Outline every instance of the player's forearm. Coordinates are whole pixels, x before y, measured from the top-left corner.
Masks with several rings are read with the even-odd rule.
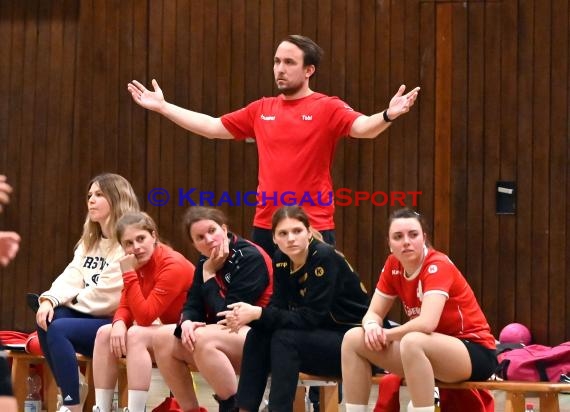
[[[158,112],[181,127],[193,133],[212,139],[214,138],[229,139],[234,138],[223,125],[220,118],[215,118],[209,115],[185,109],[170,103],[165,102],[164,107]]]
[[[356,138],[374,138],[384,131],[389,127],[391,123],[385,121],[383,117],[383,111],[370,116],[361,116],[356,119],[353,124],[350,135]]]

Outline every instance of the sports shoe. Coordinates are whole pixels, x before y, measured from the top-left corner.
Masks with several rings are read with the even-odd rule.
[[[218,412],[237,412],[240,410],[237,406],[237,402],[236,395],[232,395],[232,396],[225,400],[221,400],[217,395],[218,394],[213,394],[213,398],[218,402],[219,406]]]
[[[97,406],[93,406],[92,411],[93,412],[100,412],[100,408]]]
[[[26,297],[26,301],[29,308],[35,313],[36,313],[39,308],[39,295],[34,293],[27,293]]]

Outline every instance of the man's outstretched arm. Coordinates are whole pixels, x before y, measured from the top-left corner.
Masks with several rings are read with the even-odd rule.
[[[374,138],[389,127],[392,121],[403,114],[408,112],[415,102],[417,98],[420,88],[416,87],[408,93],[404,95],[405,85],[401,85],[397,92],[390,101],[388,109],[370,116],[360,116],[354,121],[350,132],[350,137],[361,138]]]
[[[154,78],[152,84],[154,91],[148,89],[138,81],[134,80],[128,84],[127,88],[135,102],[142,107],[156,112],[164,116],[178,125],[191,132],[211,139],[234,139],[230,133],[223,125],[220,118],[215,118],[205,114],[188,110],[167,102],[164,98],[163,92]]]

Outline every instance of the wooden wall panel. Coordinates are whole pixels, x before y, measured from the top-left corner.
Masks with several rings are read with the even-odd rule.
[[[483,185],[483,210],[492,212],[495,207],[495,194],[497,177],[500,171],[499,161],[500,157],[500,117],[501,113],[500,100],[500,73],[497,69],[500,65],[500,35],[501,3],[489,3],[485,5],[484,46],[484,70],[483,129],[484,133],[483,144],[485,156],[484,160]],[[483,308],[489,312],[488,320],[492,326],[497,325],[497,317],[501,307],[501,301],[498,297],[498,277],[500,249],[497,214],[492,213],[485,213],[483,219],[483,265],[485,269],[481,274],[481,282],[483,289],[480,300]]]
[[[532,125],[532,161],[533,165],[532,178],[532,238],[531,243],[532,255],[531,268],[532,272],[530,285],[533,295],[531,310],[531,322],[534,326],[532,335],[539,341],[545,341],[548,337],[549,321],[544,319],[549,310],[549,284],[551,280],[549,276],[544,277],[544,272],[548,273],[549,261],[549,198],[550,182],[549,178],[550,166],[549,160],[550,148],[551,126],[550,122],[543,123],[542,119],[549,118],[552,111],[551,100],[551,89],[549,85],[551,81],[551,48],[543,45],[552,44],[550,36],[551,30],[549,26],[551,22],[551,3],[541,4],[534,3],[533,15],[534,19],[532,51],[533,52],[532,79],[533,88]]]
[[[516,46],[517,38],[517,9],[515,3],[508,2],[503,5],[501,16],[501,49],[500,53],[501,57],[500,67],[501,81],[500,85],[501,89],[500,97],[501,101],[500,144],[500,171],[499,180],[516,181],[517,166],[517,78],[512,74],[517,72],[517,50]],[[501,297],[500,309],[497,313],[497,325],[505,325],[516,319],[516,286],[517,282],[516,257],[516,215],[499,216],[499,228],[500,260],[498,274],[498,291],[497,295]]]
[[[73,99],[68,99],[74,88],[72,71],[74,66],[66,63],[75,42],[78,7],[68,2],[41,3],[29,2],[0,2],[0,24],[5,42],[1,66],[5,81],[1,87],[6,105],[1,111],[1,122],[4,126],[0,138],[3,150],[2,171],[8,175],[15,188],[11,205],[5,212],[3,227],[17,230],[23,238],[19,258],[2,272],[2,326],[22,329],[33,321],[32,313],[21,304],[25,291],[39,289],[52,280],[50,273],[61,268],[60,262],[69,259],[77,236],[68,230],[70,202],[64,192],[68,191],[68,181],[61,181],[60,176],[69,175],[71,135],[70,130],[73,124]],[[72,33],[71,39],[65,36]]]
[[[470,101],[477,101],[477,99],[464,99],[470,73],[468,63],[471,50],[468,46],[473,39],[469,35],[471,30],[476,31],[477,24],[473,30],[473,7],[468,8],[454,5],[451,11],[452,22],[450,36],[452,44],[452,58],[450,79],[451,87],[450,105],[448,109],[453,113],[450,119],[450,132],[449,163],[450,167],[449,176],[449,187],[452,193],[459,193],[467,188],[468,182],[467,175],[469,158],[468,157],[468,124],[467,120],[468,116],[467,107]],[[457,239],[467,238],[467,196],[451,196],[449,200],[451,209],[449,220],[449,225]],[[449,246],[449,255],[453,257],[453,262],[461,268],[466,268],[466,242],[452,242]],[[479,276],[472,277],[472,273],[465,271],[464,275],[468,278],[474,290],[479,292],[481,286],[477,284]],[[434,247],[440,247],[437,242]],[[469,30],[464,29],[469,26]]]
[[[435,204],[434,188],[435,182],[435,137],[436,77],[435,55],[436,51],[436,35],[435,30],[436,12],[435,3],[431,2],[420,3],[420,19],[419,30],[422,35],[419,39],[419,48],[421,56],[419,71],[420,98],[417,109],[419,118],[418,127],[419,142],[421,146],[418,173],[418,189],[422,192],[419,198],[419,210],[428,223],[429,238],[433,241],[435,228],[434,224]]]
[[[516,294],[516,311],[518,321],[524,324],[531,324],[531,309],[532,299],[518,299],[517,297],[527,295],[531,287],[531,264],[533,253],[531,245],[532,233],[532,174],[533,170],[532,155],[532,67],[533,61],[532,50],[533,38],[532,3],[519,5],[518,12],[519,17],[517,46],[518,56],[517,86],[518,92],[518,132],[517,165],[517,228],[516,232],[517,246],[517,258],[516,271],[517,275]]]
[[[551,81],[549,85],[551,100],[551,107],[561,108],[552,111],[550,122],[552,131],[549,158],[550,167],[549,186],[549,238],[548,242],[549,264],[549,286],[548,290],[549,302],[548,316],[549,320],[548,333],[548,341],[559,342],[566,340],[565,330],[557,326],[568,322],[568,315],[562,308],[570,307],[568,295],[559,291],[568,291],[569,282],[566,275],[568,268],[566,258],[569,245],[567,236],[569,229],[567,217],[568,205],[567,200],[569,196],[568,188],[568,162],[570,127],[569,115],[570,105],[569,95],[570,89],[570,73],[569,48],[570,34],[568,24],[570,13],[568,1],[553,1],[551,12],[551,25],[552,29],[550,41],[554,46],[551,60],[552,64]]]
[[[435,200],[434,227],[433,241],[443,253],[449,253],[450,246],[451,218],[451,136],[451,123],[452,109],[451,105],[452,87],[453,31],[453,4],[443,3],[436,6],[436,43],[435,64],[436,68],[435,89],[435,154],[434,158],[435,170],[434,196]]]
[[[366,113],[372,113],[377,109],[373,106],[376,87],[374,72],[370,68],[374,66],[375,58],[375,34],[373,28],[375,23],[374,18],[374,3],[362,3],[359,12],[361,17],[359,37],[360,41],[360,50],[359,81],[358,88],[359,100],[353,104],[360,111]],[[366,203],[356,209],[357,214],[356,218],[357,224],[355,225],[358,240],[357,247],[358,251],[366,249],[372,242],[373,232],[368,230],[373,224],[373,217],[374,207],[370,202]],[[374,141],[363,141],[357,143],[360,149],[358,159],[355,164],[371,165],[374,161]],[[364,187],[374,187],[374,174],[367,170],[357,170],[357,188]],[[357,254],[349,257],[352,264],[362,271],[370,262],[370,257],[358,252]]]
[[[471,285],[478,296],[482,295],[483,286],[482,282],[483,264],[481,257],[484,243],[484,234],[481,229],[483,224],[481,212],[483,208],[483,192],[484,166],[484,131],[484,38],[480,35],[468,35],[468,48],[469,60],[466,87],[469,92],[469,99],[465,99],[467,106],[466,119],[470,119],[466,124],[467,139],[466,143],[467,157],[467,185],[465,192],[467,214],[466,219],[466,247],[469,252],[465,261],[465,274],[469,277]],[[484,7],[472,6],[469,13],[469,34],[484,33]]]
[[[375,246],[371,251],[371,258],[368,269],[358,266],[361,276],[370,276],[370,284],[369,291],[373,290],[378,280],[382,266],[389,251],[387,243],[387,222],[388,212],[386,207],[372,206],[373,219],[371,224],[373,228],[371,244]],[[387,192],[391,189],[389,172],[390,168],[391,158],[389,150],[391,143],[396,141],[392,137],[392,130],[394,125],[373,142],[368,142],[373,158],[374,165],[371,169],[373,180],[372,191]],[[390,2],[382,2],[379,9],[375,14],[375,29],[374,48],[375,52],[374,69],[376,73],[389,73],[391,61],[390,54],[391,47],[390,42]],[[370,107],[369,110],[380,110],[388,104],[388,99],[395,93],[398,83],[385,76],[375,76],[374,87],[374,101],[378,102],[375,108]],[[410,50],[418,51],[417,47]],[[414,84],[420,84],[419,80]],[[401,318],[399,312],[397,318]],[[342,170],[338,170],[340,175]]]
[[[179,190],[214,191],[216,200],[224,191],[232,195],[257,188],[257,156],[255,143],[211,141],[194,136],[168,121],[133,104],[125,85],[134,78],[149,87],[155,77],[170,102],[215,116],[235,110],[260,97],[276,94],[271,66],[276,43],[288,33],[303,33],[315,39],[325,50],[323,64],[311,85],[314,90],[340,97],[366,115],[384,110],[399,84],[422,87],[417,105],[375,141],[341,140],[332,171],[336,187],[364,191],[421,191],[418,208],[433,228],[430,233],[437,246],[449,252],[472,285],[496,332],[509,321],[528,323],[539,341],[552,343],[570,339],[570,293],[565,273],[570,264],[568,136],[569,12],[567,0],[528,1],[340,0],[184,0],[20,1],[0,0],[0,34],[5,48],[0,58],[0,93],[7,97],[0,102],[0,172],[8,174],[16,189],[12,203],[0,218],[1,226],[18,230],[24,239],[19,256],[0,276],[0,328],[32,329],[32,315],[20,302],[25,292],[45,290],[70,259],[85,216],[84,196],[88,179],[103,171],[119,172],[132,182],[144,208],[157,219],[164,238],[192,258],[196,257],[178,226],[187,204],[180,201]],[[387,253],[386,236],[388,214],[397,206],[376,206],[364,201],[360,206],[336,207],[337,244],[359,271],[369,289],[373,288]],[[495,185],[498,180],[511,180],[517,183],[517,214],[495,214]],[[223,205],[234,230],[249,237],[254,208]],[[159,208],[146,199],[152,188],[166,188],[171,200]]]

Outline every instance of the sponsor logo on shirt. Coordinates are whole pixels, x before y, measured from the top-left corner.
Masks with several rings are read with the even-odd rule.
[[[311,115],[306,115],[304,114],[301,116],[302,120],[307,121],[312,121],[313,116]]]
[[[422,308],[418,306],[414,307],[410,307],[406,305],[404,305],[404,310],[406,314],[409,318],[414,318],[420,315],[421,309]]]
[[[392,270],[391,274],[395,276],[397,275],[401,275],[401,271],[398,269],[392,269]]]
[[[437,265],[433,264],[431,264],[428,268],[428,273],[433,274],[437,272],[438,270],[438,269]]]
[[[277,118],[276,117],[275,115],[271,116],[272,115],[267,115],[261,114],[260,118],[262,119],[260,120],[273,121]]]

